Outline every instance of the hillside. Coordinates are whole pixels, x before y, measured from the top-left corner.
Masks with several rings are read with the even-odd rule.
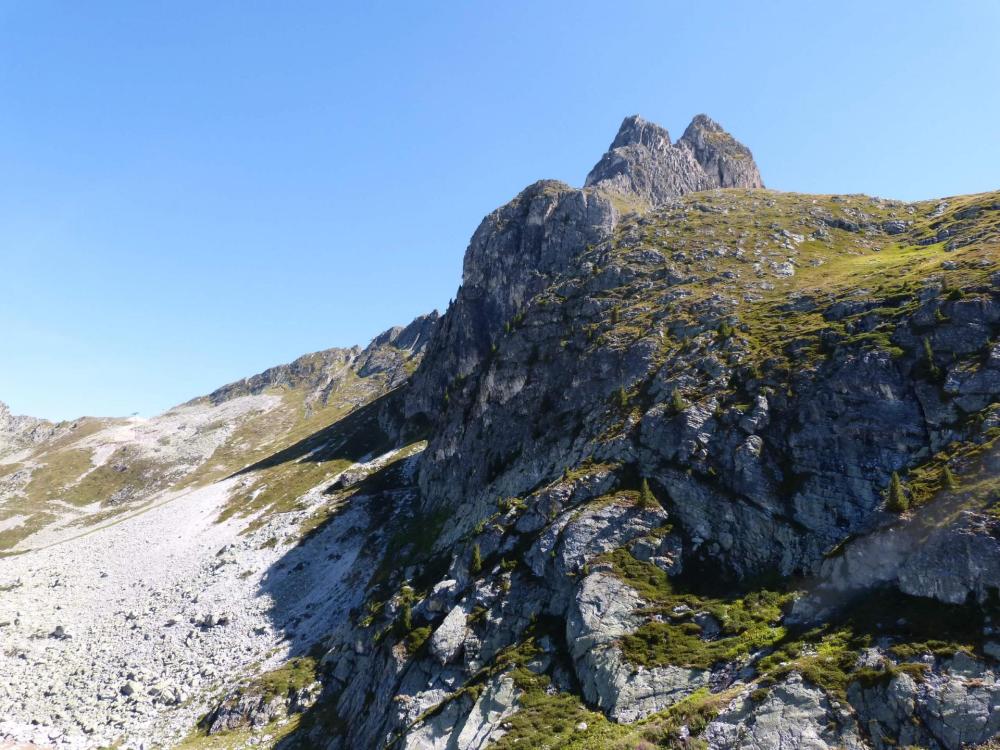
[[[80,722],[74,702],[93,691],[93,679],[27,689],[28,673],[63,676],[56,664],[92,636],[33,638],[22,622],[0,672],[18,691],[0,692],[0,737],[85,747],[114,742],[209,749],[258,745],[286,748],[808,748],[974,747],[1000,734],[1000,522],[997,441],[1000,431],[1000,192],[910,203],[856,195],[806,195],[766,190],[749,150],[702,114],[675,143],[661,127],[630,116],[580,189],[552,180],[537,182],[483,220],[466,250],[462,285],[449,309],[410,345],[387,343],[395,366],[372,373],[357,351],[326,353],[228,387],[153,420],[149,434],[110,448],[130,421],[83,421],[75,426],[1,419],[8,449],[4,510],[11,557],[0,560],[4,612],[21,609],[56,577],[71,599],[119,555],[80,567],[99,548],[145,543],[183,519],[187,546],[161,552],[194,561],[184,578],[158,584],[153,569],[133,581],[153,593],[184,587],[190,624],[171,632],[160,606],[131,618],[135,640],[158,637],[157,656],[125,654]],[[80,489],[122,449],[145,457],[155,444],[169,457],[135,480],[121,507],[138,509],[158,492],[193,493],[132,516],[115,505],[119,484]],[[159,683],[179,669],[196,675],[166,701]],[[86,538],[65,533],[107,523]],[[66,708],[42,709],[53,693]]]
[[[6,406],[0,403],[0,551],[20,552],[112,521],[146,506],[162,493],[210,484],[266,457],[397,387],[415,369],[438,318],[436,313],[379,335],[366,348],[332,349],[314,353],[231,384],[151,418],[84,418],[57,424],[33,418],[12,416]],[[290,502],[296,500],[270,491],[249,502],[235,499],[231,509],[247,516],[272,502]],[[277,475],[259,473],[255,488],[280,480]]]

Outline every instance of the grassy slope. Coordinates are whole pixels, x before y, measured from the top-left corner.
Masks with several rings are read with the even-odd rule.
[[[636,249],[654,248],[689,276],[681,297],[669,306],[670,329],[696,325],[702,304],[720,294],[740,300],[721,340],[733,337],[741,352],[749,352],[752,366],[787,373],[815,366],[826,355],[822,339],[895,352],[892,337],[897,320],[915,309],[916,295],[929,288],[944,298],[959,299],[971,288],[987,286],[1000,265],[1000,192],[909,204],[855,196],[815,196],[767,191],[716,191],[686,197],[674,206],[624,221],[611,245],[590,250],[596,268],[608,261],[629,264]],[[905,670],[921,680],[927,667],[916,660],[926,654],[946,655],[961,651],[982,656],[984,611],[975,606],[955,607],[897,594],[870,598],[847,607],[839,619],[820,628],[799,631],[785,627],[781,616],[795,594],[782,586],[706,593],[679,588],[658,567],[639,561],[622,548],[603,560],[648,602],[647,623],[619,643],[630,662],[648,667],[671,664],[702,669],[724,661],[755,662],[754,699],[793,669],[841,701],[851,681],[879,681]],[[683,724],[694,734],[731,699],[732,690],[715,695],[703,690],[633,726],[615,726],[571,694],[551,691],[544,675],[521,677],[520,711],[510,720],[510,730],[494,747],[615,748],[690,746],[680,740]],[[996,434],[981,442],[953,445],[913,471],[908,485],[915,504],[929,503],[943,491],[943,465],[958,467],[960,507],[997,507],[997,481],[978,461],[995,450]],[[641,292],[632,284],[604,291],[605,302],[615,307],[611,329],[594,330],[598,344],[625,348],[662,326],[666,310],[654,301],[678,284],[639,266]],[[894,665],[876,674],[856,666],[858,653],[878,640],[890,642]],[[902,233],[826,226],[817,234],[818,216],[873,226],[898,219],[909,223]],[[865,312],[835,320],[823,314],[844,298],[871,301]],[[704,640],[693,614],[710,613],[723,628],[717,640]],[[880,320],[875,330],[850,334],[851,323],[874,311]],[[794,265],[794,276],[776,276],[768,262],[783,263],[790,258]],[[685,342],[666,338],[661,356],[665,360]],[[742,259],[730,252],[735,245],[744,248]],[[763,274],[754,273],[753,263],[763,263]],[[691,609],[675,615],[678,604]],[[804,297],[810,304],[788,304]],[[941,231],[952,235],[939,241]]]

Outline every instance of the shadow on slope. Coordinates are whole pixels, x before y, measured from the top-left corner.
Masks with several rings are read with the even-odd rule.
[[[274,700],[281,697],[293,718],[290,731],[277,747],[315,747],[316,736],[332,736],[339,725],[332,703],[321,695],[315,704],[306,708],[302,700],[314,682],[323,683],[320,659],[330,634],[346,624],[359,620],[368,591],[383,578],[384,557],[402,565],[411,555],[415,535],[400,533],[398,519],[411,517],[416,505],[415,470],[420,451],[400,450],[388,462],[350,486],[324,489],[325,514],[301,529],[301,537],[264,572],[257,593],[271,600],[268,616],[272,627],[288,649],[288,659],[278,668],[255,677],[231,693],[201,721],[200,728],[215,733],[229,729],[245,729],[262,721],[271,733],[281,730],[271,720]],[[398,388],[294,444],[233,474],[239,476],[296,463],[337,461],[364,462],[399,447],[379,418],[391,418],[400,406],[402,393]]]
[[[398,410],[402,397],[402,388],[390,392],[360,407],[328,426],[323,428],[290,446],[233,473],[232,477],[241,476],[295,461],[323,462],[340,459],[359,461],[368,455],[383,452],[391,447],[392,441],[380,425],[380,413]]]

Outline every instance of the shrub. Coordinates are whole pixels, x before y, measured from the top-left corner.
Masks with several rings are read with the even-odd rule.
[[[678,413],[682,411],[686,408],[687,404],[685,400],[679,391],[680,390],[674,390],[671,397],[670,405],[674,413]]]
[[[887,507],[890,510],[897,513],[901,513],[907,510],[909,506],[909,501],[902,483],[897,472],[893,472],[888,490]]]
[[[628,405],[628,396],[626,390],[622,385],[619,389],[616,395],[616,401],[618,405],[621,409],[626,409]]]
[[[411,632],[413,628],[412,617],[412,608],[409,600],[405,599],[402,603],[400,608],[400,612],[395,624],[397,635],[401,637]]]
[[[473,547],[470,565],[470,572],[474,575],[479,574],[482,569],[482,560],[480,546],[476,543]]]
[[[923,348],[927,366],[930,373],[935,379],[940,378],[941,373],[934,361],[934,355],[932,346],[929,338],[924,337],[923,342]]]
[[[951,470],[949,466],[945,465],[942,476],[942,484],[944,488],[949,491],[956,491],[959,486],[958,482],[954,474]]]
[[[424,626],[411,631],[406,637],[405,644],[408,653],[412,655],[416,653],[428,640],[432,632],[431,626]]]
[[[643,509],[652,509],[658,506],[658,502],[652,492],[649,485],[648,480],[644,478],[642,481],[639,498],[639,507]]]

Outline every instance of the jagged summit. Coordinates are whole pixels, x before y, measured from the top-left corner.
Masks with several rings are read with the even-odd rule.
[[[624,119],[614,140],[611,145],[610,150],[637,144],[653,150],[669,147],[671,143],[668,131],[664,128],[655,123],[650,122],[638,115],[632,115]]]
[[[625,118],[609,149],[587,176],[585,185],[640,200],[654,206],[686,193],[722,187],[758,188],[764,186],[749,148],[739,142],[707,115],[699,114],[694,118],[678,141],[672,144],[667,130],[636,115]]]
[[[463,282],[451,313],[443,319],[440,338],[429,347],[429,357],[440,365],[416,375],[419,385],[408,395],[410,414],[431,414],[436,406],[437,395],[446,385],[438,375],[468,374],[491,349],[500,333],[524,303],[550,283],[586,249],[609,237],[624,214],[656,207],[686,193],[723,187],[764,187],[750,151],[705,114],[696,116],[678,141],[672,144],[668,130],[635,114],[624,119],[610,147],[590,173],[582,190],[556,180],[541,180],[530,185],[508,203],[486,216],[472,237],[463,262]]]
[[[718,177],[719,187],[764,187],[750,149],[735,139],[716,122],[706,115],[700,114],[693,118],[679,142],[692,148],[696,159],[708,176]]]
[[[0,400],[0,455],[32,444],[40,441],[52,434],[54,427],[51,422],[33,417],[13,414],[8,405]]]

